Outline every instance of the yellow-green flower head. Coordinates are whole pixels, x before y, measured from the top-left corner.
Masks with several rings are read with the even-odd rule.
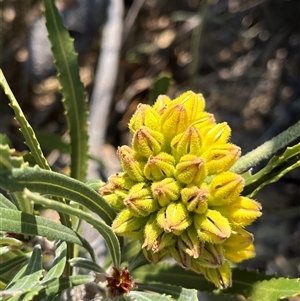
[[[100,188],[100,193],[112,207],[120,212],[111,226],[117,235],[140,240],[145,257],[154,264],[169,256],[173,257],[182,267],[202,274],[220,288],[225,288],[231,285],[231,271],[229,262],[238,263],[254,256],[253,235],[244,229],[261,215],[261,205],[255,201],[240,195],[244,187],[243,177],[229,170],[242,153],[239,147],[229,142],[231,130],[226,122],[217,124],[212,114],[205,112],[205,101],[202,95],[189,91],[173,100],[164,95],[160,95],[153,106],[140,104],[129,123],[129,128],[133,135],[132,146],[124,146],[117,148],[123,172],[110,177],[105,185]]]

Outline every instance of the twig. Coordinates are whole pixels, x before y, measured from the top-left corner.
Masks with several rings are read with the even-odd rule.
[[[92,93],[90,105],[89,128],[89,135],[90,153],[92,156],[99,157],[99,153],[105,142],[105,132],[109,110],[113,96],[113,92],[115,87],[117,75],[122,37],[123,19],[123,14],[124,10],[123,1],[117,0],[110,0],[109,2],[107,20],[104,26],[102,34],[102,40],[101,51],[96,73],[94,89]],[[99,177],[98,168],[98,164],[90,160],[88,168],[88,179]]]
[[[135,20],[145,0],[134,0],[134,1],[129,10],[124,21],[124,29],[122,43],[123,45],[129,34]]]

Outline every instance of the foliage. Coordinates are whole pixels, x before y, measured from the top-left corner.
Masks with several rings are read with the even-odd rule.
[[[205,270],[199,268],[205,276],[180,266],[170,262],[148,263],[141,251],[140,236],[132,240],[121,239],[116,236],[116,222],[112,223],[118,213],[97,190],[105,185],[98,181],[84,183],[86,174],[88,156],[87,113],[86,95],[79,79],[79,70],[72,40],[63,25],[53,1],[44,1],[47,26],[63,95],[65,112],[68,122],[71,145],[60,143],[58,148],[71,153],[70,176],[65,175],[52,171],[42,152],[37,136],[27,121],[2,72],[0,74],[0,83],[14,111],[29,152],[20,153],[10,148],[8,137],[0,135],[0,186],[6,194],[0,194],[0,300],[58,300],[64,291],[79,285],[94,284],[103,287],[107,286],[102,298],[118,298],[142,300],[197,300],[197,291],[205,291],[215,300],[236,300],[237,296],[241,295],[250,300],[277,300],[300,294],[299,279],[279,278],[262,273],[244,270],[237,267],[232,269],[232,285],[229,280],[223,287],[232,286],[221,290],[216,288],[220,280],[230,276],[228,264],[226,272],[212,268]],[[299,122],[290,130],[272,140],[272,148],[263,145],[258,152],[264,155],[253,163],[253,154],[245,155],[232,167],[232,171],[246,171],[239,178],[243,177],[244,185],[241,198],[252,197],[264,186],[273,182],[300,165],[300,144],[288,146],[299,134]],[[85,221],[96,229],[106,242],[109,255],[105,267],[98,264],[92,247],[80,234],[80,221]],[[158,78],[151,91],[151,100],[154,101],[160,93],[167,91],[171,80],[167,75]],[[41,215],[44,208],[55,210],[59,213],[61,224],[47,219]],[[271,160],[256,173],[252,175],[248,166],[267,158]],[[75,246],[80,246],[81,251],[87,258],[78,257]],[[68,265],[80,271],[76,275]],[[210,254],[219,255],[215,249]],[[173,251],[175,260],[180,261]],[[231,262],[235,257],[231,253]],[[168,212],[173,213],[173,207]],[[144,219],[141,225],[145,225]]]

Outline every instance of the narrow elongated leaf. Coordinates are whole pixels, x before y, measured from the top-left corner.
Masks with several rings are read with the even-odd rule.
[[[22,256],[18,256],[14,257],[9,260],[3,261],[0,262],[0,273],[1,275],[12,270],[22,264],[28,260],[28,256],[24,255]]]
[[[32,301],[37,301],[42,300],[47,297],[53,295],[54,295],[65,290],[79,285],[86,284],[90,283],[94,281],[94,276],[88,275],[74,275],[76,276],[62,277],[58,278],[60,279],[56,279],[44,287],[43,290],[39,291],[38,295],[32,296]]]
[[[175,300],[182,301],[198,301],[197,290],[193,289],[186,289],[178,286],[170,285],[163,283],[137,283],[138,289],[141,290],[157,292],[157,293],[169,295]]]
[[[261,189],[266,185],[277,181],[283,176],[287,173],[296,168],[300,166],[300,143],[299,143],[291,147],[288,147],[283,154],[279,156],[275,156],[269,161],[267,165],[258,172],[252,175],[249,173],[244,174],[245,182],[245,187],[243,191],[243,194],[251,197],[257,193]]]
[[[142,292],[136,291],[131,291],[128,295],[128,297],[130,297],[134,299],[134,300],[141,301],[171,301],[172,299],[170,296],[154,294]]]
[[[11,247],[9,246],[3,246],[5,247],[1,247],[0,250],[0,256],[1,256],[10,251],[11,249]]]
[[[255,166],[263,160],[268,159],[275,154],[281,149],[289,145],[294,141],[300,137],[300,120],[295,123],[295,124],[291,126],[286,130],[271,139],[250,152],[241,157],[233,166],[231,169],[235,172],[240,173],[251,168]]]
[[[140,248],[140,250],[130,261],[128,268],[131,271],[137,268],[138,267],[148,264],[148,262],[144,255],[142,250]]]
[[[40,204],[48,208],[74,216],[84,220],[90,224],[102,235],[106,242],[111,255],[114,266],[119,267],[121,259],[121,254],[120,247],[118,239],[110,227],[103,222],[102,220],[94,218],[92,215],[76,208],[56,202],[30,192],[27,188],[24,192],[24,197],[28,198],[38,204]]]
[[[0,245],[6,245],[11,248],[15,249],[17,248],[21,249],[24,245],[25,244],[21,241],[15,238],[9,237],[0,237]]]
[[[19,192],[27,188],[32,191],[59,197],[61,197],[72,200],[86,207],[93,212],[99,215],[106,223],[110,224],[115,216],[115,212],[98,193],[93,190],[83,183],[77,180],[58,173],[41,169],[40,168],[24,167],[25,168],[14,169],[0,173],[0,187],[10,192]]]
[[[14,111],[16,120],[17,120],[20,126],[21,131],[25,139],[25,142],[29,149],[37,164],[42,168],[50,170],[49,164],[48,163],[41,150],[39,143],[36,138],[35,134],[32,128],[28,122],[22,110],[14,96],[7,82],[1,69],[0,70],[0,83],[5,93],[9,97],[10,105]]]
[[[17,204],[20,211],[30,214],[33,214],[33,204],[24,199],[21,192],[10,193],[12,199],[15,205],[16,204]]]
[[[79,76],[78,57],[74,49],[74,41],[70,36],[68,30],[64,27],[61,16],[59,14],[53,0],[44,0],[45,10],[46,25],[48,32],[48,36],[52,46],[52,52],[55,60],[55,64],[58,71],[58,77],[61,87],[61,92],[63,96],[63,102],[69,129],[71,143],[71,177],[85,182],[88,156],[88,143],[87,120],[87,97],[82,83]]]
[[[6,134],[4,134],[0,133],[0,144],[3,145],[9,145],[10,147],[12,146],[12,142],[11,141]]]
[[[54,278],[59,278],[63,273],[66,264],[67,252],[67,245],[65,241],[60,241],[56,243],[55,254],[55,258],[54,258],[52,266],[43,279],[42,282],[43,283]]]
[[[294,279],[280,278],[276,279],[275,278],[257,283],[244,294],[253,301],[262,301],[260,300],[270,301],[289,298],[290,297],[295,297],[300,295],[300,279]]]
[[[172,265],[167,263],[159,263],[155,265],[149,264],[145,265],[136,269],[131,272],[133,277],[137,281],[141,281],[145,283],[154,282],[158,282],[170,284],[180,286],[185,288],[194,289],[201,291],[212,291],[216,288],[212,283],[208,282],[202,275],[195,273],[189,270],[185,270],[180,267],[176,265]]]
[[[232,287],[227,289],[223,292],[227,294],[239,294],[253,301],[272,301],[298,295],[300,295],[300,279],[277,278],[273,275],[266,275],[266,274],[253,271],[242,270],[238,269],[233,269],[233,283]]]
[[[7,286],[7,287],[4,291],[0,292],[0,296],[9,296],[9,295],[13,296],[20,295],[28,291],[32,288],[37,284],[38,284],[40,279],[42,276],[43,269],[42,264],[42,253],[41,248],[38,244],[34,249],[26,269],[23,275],[22,276],[22,281],[19,281],[13,282]]]
[[[18,233],[26,235],[37,236],[42,236],[46,237],[50,240],[63,240],[67,242],[75,243],[83,246],[82,240],[78,234],[72,230],[62,225],[56,223],[45,218],[10,209],[2,208],[0,212],[0,231],[7,232]]]
[[[93,271],[100,273],[106,273],[106,271],[96,263],[88,259],[84,258],[73,258],[69,261],[70,263],[70,265],[76,267],[85,269]]]
[[[2,194],[0,192],[0,207],[5,208],[17,210],[16,206],[8,199]]]

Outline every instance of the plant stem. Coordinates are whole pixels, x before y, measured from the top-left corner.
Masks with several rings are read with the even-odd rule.
[[[255,149],[240,158],[236,163],[231,169],[233,171],[239,173],[247,170],[261,162],[262,160],[270,158],[273,155],[279,150],[284,147],[285,147],[295,140],[300,137],[300,120],[298,122],[270,140],[264,143]]]

